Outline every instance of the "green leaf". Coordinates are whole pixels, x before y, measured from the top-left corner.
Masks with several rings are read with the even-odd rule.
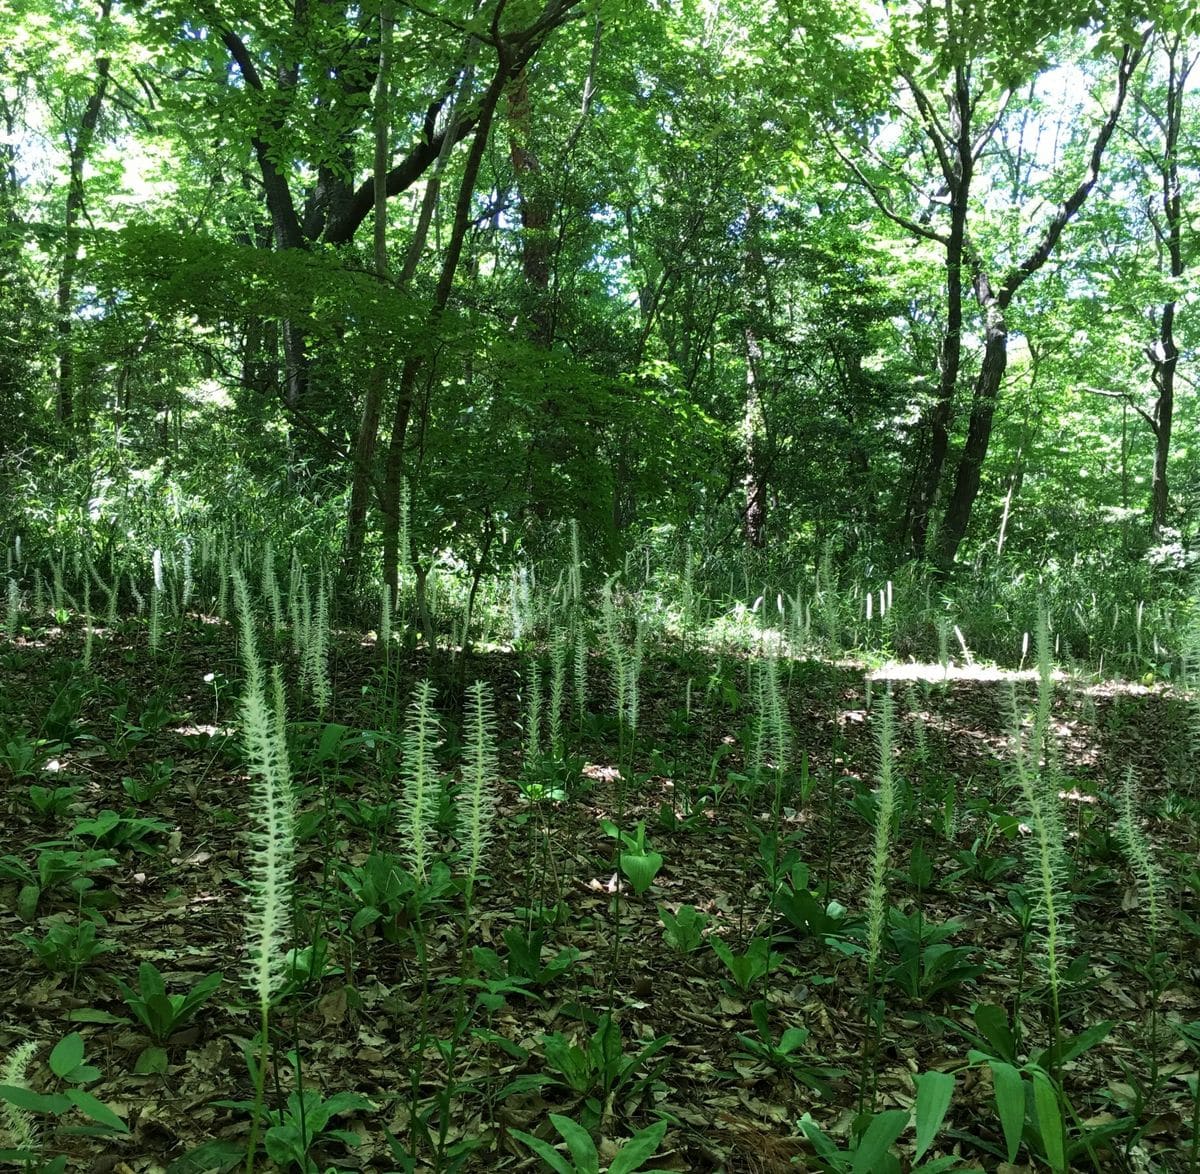
[[[990,1067],[992,1072],[995,1098],[1007,1149],[1007,1162],[1014,1163],[1021,1143],[1026,1110],[1025,1091],[1021,1075],[1013,1065],[997,1060],[991,1060]]]
[[[42,1094],[21,1086],[0,1085],[0,1099],[28,1112],[51,1115],[59,1115],[70,1109],[70,1101],[62,1094]]]
[[[1104,1021],[1094,1025],[1076,1036],[1063,1040],[1057,1045],[1047,1049],[1036,1055],[1033,1062],[1039,1067],[1049,1070],[1054,1070],[1076,1058],[1106,1038],[1115,1025],[1115,1021]]]
[[[116,1132],[129,1133],[127,1125],[106,1105],[95,1096],[81,1089],[73,1088],[66,1090],[65,1095],[70,1102],[86,1116]]]
[[[214,973],[204,977],[184,996],[180,1000],[177,1011],[177,1019],[181,1022],[185,1021],[221,986],[224,976],[220,973]]]
[[[66,1078],[76,1069],[83,1060],[85,1049],[84,1041],[79,1033],[71,1033],[59,1042],[52,1051],[49,1060],[49,1065],[53,1073],[60,1078]]]
[[[916,1077],[917,1093],[915,1108],[916,1134],[916,1147],[913,1162],[918,1162],[932,1144],[940,1129],[952,1099],[955,1082],[953,1075],[934,1071],[930,1071]]]
[[[376,1107],[371,1101],[361,1094],[346,1091],[334,1094],[323,1103],[329,1117],[335,1116],[352,1111],[373,1111]]]
[[[570,1118],[552,1112],[550,1119],[555,1128],[564,1139],[574,1161],[576,1174],[599,1174],[599,1157],[595,1146],[589,1133],[581,1126]]]
[[[204,1143],[170,1164],[167,1168],[166,1174],[210,1174],[215,1171],[219,1174],[224,1174],[245,1161],[246,1145],[227,1139],[222,1139]]]
[[[272,1127],[266,1133],[263,1140],[265,1149],[269,1157],[285,1170],[294,1161],[303,1168],[305,1164],[304,1160],[306,1152],[300,1130],[291,1123]]]
[[[976,1008],[974,1016],[977,1028],[994,1050],[996,1057],[1010,1064],[1016,1064],[1015,1041],[1009,1025],[1006,1012],[999,1006],[988,1004],[981,1004]]]
[[[29,883],[21,887],[18,893],[15,912],[20,920],[29,925],[34,921],[42,890],[37,883]]]
[[[143,1049],[136,1059],[134,1068],[135,1074],[141,1075],[164,1074],[168,1071],[168,1056],[165,1049],[154,1044]]]
[[[68,1019],[73,1022],[107,1025],[121,1025],[128,1024],[132,1021],[127,1017],[115,1015],[97,1008],[80,1008],[69,1012]]]
[[[528,1147],[558,1174],[574,1174],[572,1168],[567,1162],[556,1150],[543,1140],[525,1132],[515,1129],[510,1131],[511,1135]]]
[[[634,1174],[658,1150],[668,1125],[664,1119],[644,1128],[636,1133],[633,1138],[620,1149],[609,1166],[607,1174]]]
[[[836,1169],[844,1168],[844,1164],[840,1159],[840,1153],[835,1145],[806,1111],[799,1123],[799,1127],[821,1158]]]
[[[651,851],[643,852],[624,852],[620,854],[619,861],[621,869],[629,880],[636,893],[641,895],[648,889],[663,865],[664,859],[661,854]]]
[[[139,968],[139,986],[142,998],[149,1003],[155,996],[164,997],[166,993],[165,986],[161,973],[151,962],[143,962]]]
[[[887,1157],[891,1146],[908,1127],[910,1114],[905,1110],[888,1110],[875,1116],[863,1135],[855,1154],[850,1170],[851,1174],[877,1174]]]
[[[1044,1072],[1034,1071],[1032,1075],[1034,1090],[1034,1101],[1040,1133],[1047,1161],[1056,1174],[1062,1174],[1066,1171],[1065,1140],[1061,1108],[1057,1092],[1049,1077]]]

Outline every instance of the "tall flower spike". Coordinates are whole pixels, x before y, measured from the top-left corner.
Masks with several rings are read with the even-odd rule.
[[[895,808],[895,786],[892,762],[894,743],[894,702],[889,690],[882,699],[876,724],[876,735],[879,753],[879,786],[871,868],[871,885],[868,893],[867,910],[868,934],[868,964],[873,976],[880,958],[886,917],[886,883],[892,825]]]
[[[495,718],[490,691],[484,682],[478,680],[468,691],[466,741],[461,782],[457,798],[458,827],[465,857],[468,878],[473,882],[478,873],[481,861],[491,836],[496,800],[496,783],[498,776],[498,755],[496,747]]]
[[[438,806],[438,789],[440,785],[434,754],[440,732],[437,718],[433,708],[434,690],[430,682],[426,680],[417,684],[408,712],[404,740],[404,757],[402,773],[404,788],[400,805],[400,829],[402,837],[402,850],[410,863],[414,876],[420,881],[426,881],[433,851],[435,823]]]
[[[263,669],[258,656],[248,589],[241,572],[234,572],[234,589],[242,626],[242,658],[247,677],[241,704],[244,746],[251,777],[249,799],[247,911],[246,928],[249,964],[248,985],[254,990],[261,1008],[266,1008],[287,977],[286,955],[291,931],[292,890],[294,877],[295,801],[287,755],[282,677],[277,666],[272,673],[272,703],[268,703]]]

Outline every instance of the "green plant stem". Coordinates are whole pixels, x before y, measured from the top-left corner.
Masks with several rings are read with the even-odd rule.
[[[458,988],[456,993],[450,1051],[446,1059],[446,1070],[439,1116],[435,1166],[436,1170],[441,1170],[445,1157],[445,1150],[449,1127],[449,1104],[452,1094],[458,1043],[465,1026],[466,1005],[466,983],[470,953],[470,928],[473,891],[473,879],[468,878],[464,893],[464,904],[461,927],[458,973]]]
[[[1021,1014],[1027,958],[1029,932],[1027,928],[1022,928],[1018,953],[1018,969],[1016,989],[1014,995],[1012,1016],[1014,1045],[1018,1050],[1021,1048],[1023,1031],[1022,1027]]]
[[[246,1174],[253,1174],[254,1164],[258,1146],[260,1123],[264,1108],[266,1068],[269,1056],[269,1004],[263,1000],[260,1004],[260,1029],[261,1043],[257,1069],[255,1073],[255,1095],[250,1136],[247,1149]]]
[[[1189,1159],[1189,1174],[1196,1174],[1200,1169],[1200,1071],[1198,1071],[1193,1093],[1192,1132]]]

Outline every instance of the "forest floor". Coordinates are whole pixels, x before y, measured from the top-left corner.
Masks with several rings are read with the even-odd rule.
[[[891,847],[888,901],[897,910],[872,992],[859,929],[871,872],[878,702],[887,685],[874,679],[869,713],[863,665],[805,662],[782,668],[795,750],[778,786],[746,774],[751,693],[739,654],[648,648],[631,768],[609,718],[569,724],[566,762],[533,770],[522,763],[520,656],[477,654],[467,676],[488,678],[497,699],[502,785],[497,831],[464,933],[462,893],[445,891],[412,923],[402,898],[350,922],[370,903],[352,891],[373,851],[394,851],[395,745],[411,680],[444,670],[411,653],[389,688],[370,644],[341,636],[334,652],[335,703],[325,719],[293,705],[292,766],[301,796],[296,939],[319,947],[275,1017],[280,1056],[294,1049],[309,1093],[354,1093],[308,1146],[310,1169],[430,1169],[441,1131],[442,1168],[536,1170],[540,1164],[514,1130],[558,1143],[548,1113],[580,1120],[598,1142],[603,1166],[623,1140],[662,1118],[669,1123],[649,1170],[822,1171],[797,1122],[808,1113],[836,1146],[847,1146],[865,1077],[875,1110],[912,1108],[918,1074],[954,1073],[953,1099],[935,1143],[916,1165],[912,1129],[897,1144],[905,1170],[954,1154],[941,1169],[1042,1170],[1034,1109],[1014,1162],[996,1111],[992,1068],[971,1049],[1003,1052],[1003,1032],[981,1030],[978,1006],[1017,1010],[1016,1067],[1051,1040],[1042,944],[1019,925],[1026,840],[1010,759],[1010,687],[1030,711],[1037,682],[999,674],[895,681],[900,819]],[[85,672],[80,627],[39,632],[4,649],[0,713],[0,1003],[0,1065],[23,1040],[39,1045],[25,1083],[44,1092],[78,1083],[128,1123],[128,1135],[72,1136],[78,1113],[40,1123],[45,1150],[92,1171],[231,1170],[245,1151],[253,1093],[243,1053],[259,1022],[245,985],[245,839],[248,782],[236,742],[238,659],[229,627],[193,621],[154,658],[136,624],[97,637]],[[1070,872],[1061,889],[1072,905],[1061,1001],[1064,1034],[1075,1036],[1110,1020],[1112,1029],[1063,1066],[1063,1083],[1076,1111],[1065,1142],[1097,1129],[1094,1158],[1078,1153],[1077,1169],[1168,1171],[1187,1169],[1195,1060],[1171,1025],[1200,1019],[1196,853],[1200,805],[1179,787],[1193,743],[1188,702],[1163,688],[1064,681],[1056,689],[1054,717]],[[1139,818],[1165,877],[1159,963],[1147,966],[1147,897],[1118,850],[1116,797],[1128,766],[1140,786]],[[146,961],[181,995],[210,973],[225,981],[197,1015],[154,1047],[112,979],[134,985]],[[621,876],[604,819],[645,826],[645,851],[661,854],[661,868],[640,895]],[[27,943],[89,919],[107,953],[36,951]],[[99,1075],[50,1071],[49,1047],[77,1030]],[[790,865],[786,892],[817,895],[781,911],[766,878],[779,859]],[[684,926],[669,945],[660,909],[699,911],[692,943]],[[608,677],[599,658],[589,666],[596,708],[607,708]],[[1137,1127],[1103,1141],[1104,1128],[1134,1113]],[[445,749],[448,779],[457,761],[452,719]],[[277,1077],[287,1094],[297,1075],[281,1058]],[[733,967],[700,936],[724,943]]]

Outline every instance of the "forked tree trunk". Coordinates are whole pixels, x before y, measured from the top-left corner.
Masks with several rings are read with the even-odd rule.
[[[1160,171],[1163,230],[1169,273],[1176,288],[1185,270],[1185,260],[1182,245],[1182,206],[1178,160],[1178,146],[1187,80],[1194,62],[1180,35],[1165,46],[1168,64],[1168,76],[1165,118],[1158,121],[1163,133],[1163,152]],[[1157,394],[1153,423],[1155,446],[1151,491],[1151,528],[1153,537],[1159,540],[1167,523],[1169,503],[1168,465],[1172,433],[1176,371],[1179,355],[1174,333],[1177,304],[1173,298],[1164,304],[1159,320],[1158,339],[1147,351],[1153,367],[1153,379]]]
[[[987,454],[998,395],[1007,365],[1007,327],[1005,316],[1018,289],[1047,263],[1064,231],[1086,201],[1098,180],[1103,156],[1124,105],[1131,76],[1141,60],[1149,34],[1148,30],[1136,45],[1125,45],[1118,67],[1115,97],[1095,138],[1084,177],[1056,211],[1032,250],[1006,274],[998,288],[993,287],[977,256],[972,256],[968,240],[966,252],[971,256],[976,300],[985,313],[985,353],[972,396],[972,411],[966,440],[956,471],[954,486],[936,542],[938,568],[944,572],[951,567],[969,526],[972,510],[980,487],[983,463]]]

